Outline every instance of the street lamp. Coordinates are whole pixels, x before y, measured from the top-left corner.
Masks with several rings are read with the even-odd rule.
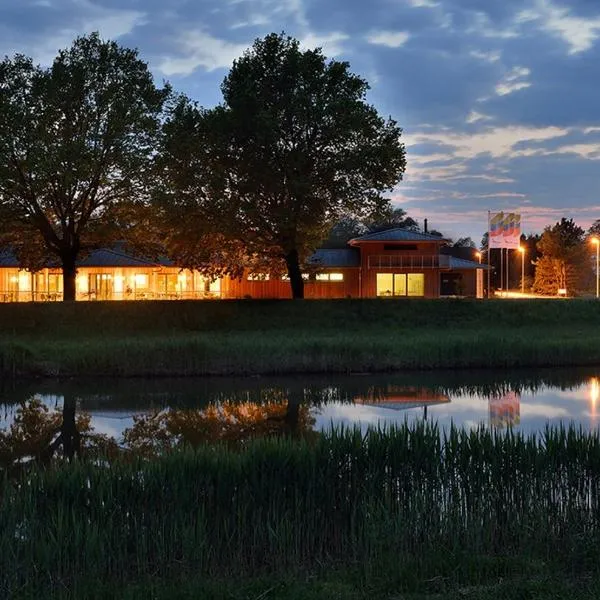
[[[482,253],[478,251],[475,254],[475,255],[478,259],[480,265],[481,264],[482,258]]]
[[[600,239],[595,236],[591,238],[591,242],[596,246],[596,298],[599,298],[600,294],[600,268],[599,270],[600,264]]]
[[[526,249],[522,246],[519,246],[519,251],[521,254],[521,292],[523,295],[525,291],[524,272],[525,274],[524,265],[524,261]]]

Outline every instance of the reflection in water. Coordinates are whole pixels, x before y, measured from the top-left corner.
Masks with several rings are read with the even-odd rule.
[[[488,402],[489,408],[489,425],[495,427],[504,427],[508,426],[512,427],[520,423],[520,396],[515,392],[510,391],[500,396],[491,395]]]
[[[597,372],[586,370],[495,373],[477,371],[377,376],[171,380],[32,382],[0,391],[0,462],[4,466],[33,459],[44,464],[52,458],[71,460],[80,455],[122,456],[133,453],[147,456],[185,446],[195,446],[209,442],[238,444],[249,438],[264,436],[310,437],[333,425],[354,426],[385,425],[428,419],[444,427],[451,423],[468,428],[483,424],[500,428],[513,427],[527,432],[543,430],[548,423],[573,422],[585,428],[596,428],[596,410],[600,389]]]
[[[597,376],[590,379],[590,390],[589,394],[591,411],[590,409],[591,418],[594,419],[596,418],[596,408],[598,399],[600,392],[599,385]]]

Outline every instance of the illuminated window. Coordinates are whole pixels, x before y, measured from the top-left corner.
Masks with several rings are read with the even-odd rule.
[[[408,296],[415,296],[421,297],[425,295],[424,290],[424,273],[412,273],[407,275],[408,282],[407,283],[407,290]]]
[[[307,273],[302,273],[302,279],[305,281],[309,281],[309,274]],[[290,280],[289,276],[287,275],[283,275],[282,277],[281,275],[281,280],[284,281],[289,282]]]
[[[316,280],[319,281],[343,281],[344,277],[343,273],[321,273],[316,275]]]
[[[267,281],[271,278],[270,277],[268,273],[249,273],[247,277],[248,282],[249,281]]]
[[[139,274],[135,274],[134,279],[136,287],[137,288],[143,288],[148,287],[148,276],[147,274],[143,274],[137,273]]]
[[[376,295],[384,297],[402,297],[406,296],[413,297],[424,297],[424,273],[412,273],[408,274],[400,273],[377,273],[376,278]]]

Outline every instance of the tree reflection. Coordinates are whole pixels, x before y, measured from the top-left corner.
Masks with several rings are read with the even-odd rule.
[[[82,457],[100,457],[111,460],[132,455],[151,457],[185,446],[196,447],[201,444],[218,442],[236,445],[250,438],[270,436],[285,436],[304,437],[316,434],[313,429],[315,421],[308,407],[298,395],[281,390],[273,395],[272,400],[262,403],[225,401],[209,405],[200,409],[169,409],[149,414],[134,416],[134,425],[125,431],[120,443],[114,438],[94,431],[89,413],[77,412],[77,397],[65,395],[62,410],[52,409],[37,398],[22,402],[16,412],[14,421],[7,430],[0,430],[0,467],[6,469],[32,462],[46,466],[52,459],[71,460]]]
[[[126,430],[123,437],[124,447],[140,455],[149,456],[171,451],[184,446],[196,447],[202,444],[213,442],[220,442],[236,445],[246,440],[261,437],[286,435],[297,437],[304,437],[317,434],[313,429],[315,420],[310,413],[309,407],[296,399],[289,398],[286,402],[274,401],[262,403],[238,403],[226,401],[208,406],[202,409],[170,409],[152,414],[134,416],[134,426]]]
[[[91,426],[91,416],[86,413],[77,413],[77,398],[73,396],[65,396],[62,410],[51,409],[38,398],[22,402],[16,412],[14,421],[7,430],[0,430],[0,466],[5,469],[17,465],[32,462],[45,465],[53,458],[71,460],[80,456],[83,452],[87,454],[109,456],[115,453],[117,446],[116,441],[108,436],[94,432]]]

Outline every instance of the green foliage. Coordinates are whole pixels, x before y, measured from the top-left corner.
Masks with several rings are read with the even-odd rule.
[[[135,51],[119,47],[115,42],[103,42],[96,33],[86,37],[77,38],[69,49],[61,50],[50,68],[35,66],[30,58],[19,55],[0,61],[0,242],[11,247],[26,267],[35,268],[50,257],[62,264],[65,280],[65,299],[74,299],[75,261],[80,253],[123,237],[125,229],[132,226],[133,207],[146,199],[151,155],[155,147],[163,105],[169,94],[169,88],[156,89],[146,64],[139,60]]]
[[[537,245],[537,249],[543,255],[536,261],[536,271],[534,289],[539,294],[556,295],[559,289],[566,289],[569,295],[575,295],[580,291],[588,287],[590,283],[591,269],[589,258],[589,250],[584,243],[584,230],[576,225],[572,219],[564,218],[552,227],[546,227]]]
[[[350,72],[347,63],[326,59],[320,49],[302,51],[297,40],[281,35],[271,34],[255,43],[234,65],[222,84],[224,104],[212,110],[202,110],[182,100],[165,127],[161,163],[172,191],[163,206],[164,213],[186,201],[186,215],[201,225],[199,238],[214,227],[234,244],[240,243],[247,257],[260,257],[272,265],[270,270],[288,270],[294,297],[304,296],[300,266],[326,236],[331,227],[345,214],[365,216],[385,205],[382,193],[392,188],[402,177],[405,167],[404,148],[400,141],[401,131],[393,120],[383,120],[366,101],[367,82]],[[186,239],[195,235],[183,226]],[[177,171],[191,176],[179,177]]]
[[[26,590],[29,595],[67,592],[79,598],[92,582],[101,587],[182,580],[191,576],[207,580],[274,576],[275,580],[345,570],[365,586],[383,583],[389,591],[420,593],[451,590],[461,585],[475,585],[536,573],[574,577],[599,574],[596,548],[600,540],[600,435],[571,428],[548,429],[539,436],[483,429],[439,431],[436,427],[419,423],[380,430],[338,429],[310,441],[275,438],[253,440],[235,450],[224,445],[201,445],[193,452],[176,452],[155,460],[73,462],[45,470],[33,469],[17,480],[3,478],[0,499],[0,582],[2,597]]]

